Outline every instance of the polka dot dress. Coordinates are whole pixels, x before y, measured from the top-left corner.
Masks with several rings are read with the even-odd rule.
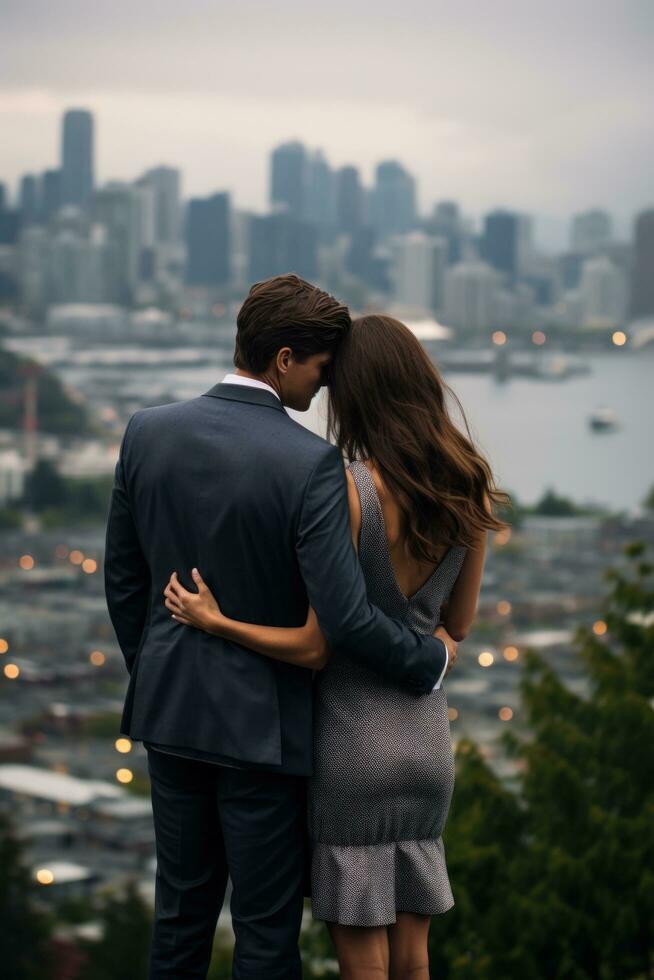
[[[309,821],[312,844],[312,912],[316,919],[364,927],[394,924],[398,910],[431,915],[447,911],[454,903],[448,876],[442,837],[454,786],[454,764],[445,687],[418,698],[336,651],[316,681],[315,773],[309,782]],[[409,599],[400,590],[392,566],[381,506],[372,475],[363,462],[354,460],[349,466],[361,500],[362,516],[359,555],[370,601],[392,617],[423,634],[434,632],[442,604],[447,598],[463,564],[466,547],[451,547],[424,585]]]

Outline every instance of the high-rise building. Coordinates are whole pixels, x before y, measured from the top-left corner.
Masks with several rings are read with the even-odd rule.
[[[22,177],[20,183],[19,202],[19,206],[21,225],[24,227],[28,225],[37,223],[39,218],[39,189],[37,180],[34,175],[28,174]]]
[[[364,194],[360,179],[359,172],[356,167],[347,165],[341,168],[336,173],[335,203],[336,211],[336,221],[338,230],[342,232],[353,233],[364,225]]]
[[[94,188],[94,176],[93,117],[89,111],[80,109],[67,110],[63,117],[61,166],[62,196],[62,204],[70,203],[83,207],[89,204]]]
[[[447,263],[452,266],[463,258],[463,246],[466,232],[458,204],[453,201],[445,200],[437,203],[434,207],[432,216],[424,222],[424,229],[429,235],[446,239],[448,246]]]
[[[225,286],[230,280],[230,198],[228,193],[216,193],[206,198],[193,198],[188,203],[186,215],[185,232],[187,251],[187,260],[185,280],[188,285],[211,287]]]
[[[631,289],[630,316],[634,319],[654,316],[654,209],[649,209],[638,214],[635,220],[633,266]]]
[[[612,219],[608,213],[599,209],[592,209],[576,215],[572,218],[571,233],[571,246],[573,250],[585,253],[591,253],[612,240]]]
[[[58,169],[49,169],[43,172],[41,180],[41,200],[40,217],[42,222],[46,223],[53,217],[62,205],[61,171]]]
[[[335,222],[335,185],[334,174],[322,151],[318,150],[309,157],[307,165],[306,204],[306,218],[317,225],[321,230],[334,228]]]
[[[399,162],[390,160],[379,163],[376,168],[376,178],[371,197],[371,222],[381,237],[407,233],[413,228],[416,218],[416,197],[415,180]]]
[[[300,219],[306,217],[307,173],[307,159],[304,145],[298,141],[291,141],[283,144],[274,149],[271,156],[271,170],[270,201],[272,206],[278,209],[283,207],[293,218]]]
[[[583,323],[588,326],[619,325],[623,323],[627,305],[627,285],[624,273],[607,256],[590,257],[584,262],[579,288]]]
[[[252,283],[277,275],[293,272],[307,279],[314,279],[317,274],[317,226],[311,223],[298,220],[286,213],[278,213],[270,215],[253,217],[250,222],[249,235],[249,278]]]
[[[138,188],[130,183],[118,181],[112,181],[96,191],[92,203],[93,220],[107,228],[107,246],[113,257],[108,289],[114,302],[127,303],[132,302],[138,283],[143,241],[142,234],[143,224],[142,203]]]
[[[397,303],[410,308],[424,312],[435,312],[444,307],[444,279],[447,256],[447,241],[442,238],[433,238],[418,231],[394,238],[392,246],[393,258],[392,278],[394,283],[394,298]]]
[[[147,183],[153,188],[154,196],[154,236],[156,244],[174,244],[179,243],[181,236],[180,177],[180,170],[162,165],[157,167],[149,169],[140,180],[139,184]]]
[[[475,261],[466,261],[447,269],[445,273],[445,318],[447,323],[462,331],[479,332],[492,327],[495,301],[498,288],[498,273],[485,262]]]
[[[500,209],[485,215],[483,232],[480,239],[480,257],[495,269],[506,276],[510,283],[515,283],[526,263],[530,248],[531,222],[529,217]]]

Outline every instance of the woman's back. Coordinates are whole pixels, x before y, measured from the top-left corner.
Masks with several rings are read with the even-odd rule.
[[[455,781],[446,694],[443,686],[418,698],[335,650],[326,668],[317,676],[314,753],[315,773],[310,782],[310,831],[313,843],[312,904],[315,917],[360,926],[395,922],[395,909],[409,908],[432,915],[453,905],[441,837]],[[439,619],[441,605],[447,598],[461,568],[467,548],[452,546],[410,596],[402,591],[392,563],[382,507],[372,473],[362,461],[353,461],[349,466],[359,497],[361,509],[359,555],[370,602],[421,633],[433,632]],[[409,564],[402,570],[415,575]]]

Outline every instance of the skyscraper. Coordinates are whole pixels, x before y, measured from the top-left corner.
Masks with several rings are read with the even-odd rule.
[[[112,256],[111,264],[112,268],[108,276],[108,291],[115,301],[123,303],[132,302],[138,283],[143,240],[142,235],[143,220],[142,215],[142,204],[138,189],[128,182],[112,181],[94,193],[92,209],[94,220],[107,228],[107,248]]]
[[[271,174],[270,197],[271,204],[275,207],[283,206],[291,216],[299,219],[304,217],[306,213],[307,167],[306,152],[302,142],[293,141],[281,145],[274,149],[271,156]]]
[[[528,248],[528,241],[530,233],[530,223],[528,217],[499,209],[487,214],[484,220],[484,228],[480,241],[480,256],[494,268],[507,276],[510,282],[514,283],[519,276]]]
[[[308,158],[307,169],[306,200],[306,217],[322,229],[333,228],[335,221],[335,199],[334,174],[322,151],[318,150]]]
[[[19,205],[21,224],[23,227],[31,224],[37,223],[39,215],[39,204],[38,183],[36,177],[30,173],[22,177],[20,182]]]
[[[586,253],[592,252],[610,241],[612,237],[612,223],[610,215],[605,211],[598,209],[592,209],[585,212],[578,214],[573,217],[571,229],[571,245],[573,250]]]
[[[631,318],[654,317],[654,209],[649,209],[638,214],[636,218],[634,237],[634,253],[631,295]]]
[[[398,161],[385,161],[378,164],[376,170],[376,179],[372,194],[372,224],[382,237],[405,233],[411,230],[415,223],[416,213],[415,190],[415,180]]]
[[[344,166],[336,172],[336,217],[337,227],[339,231],[351,233],[360,228],[364,222],[364,195],[360,180],[358,169],[353,166]]]
[[[444,280],[447,252],[447,241],[442,238],[431,238],[418,230],[393,239],[393,269],[394,295],[396,302],[408,308],[427,313],[437,311],[444,307]]]
[[[272,215],[253,217],[250,223],[250,237],[249,277],[252,282],[262,280],[277,275],[293,272],[307,279],[313,279],[317,274],[317,229],[314,224],[298,220],[286,213],[277,213]]]
[[[181,237],[180,178],[180,173],[178,169],[162,165],[146,171],[141,180],[151,185],[154,192],[154,225],[155,241],[159,244],[174,244],[179,242]]]
[[[47,223],[54,214],[60,209],[62,201],[61,198],[62,193],[61,182],[61,171],[57,169],[47,169],[42,176],[41,213],[41,220]]]
[[[190,285],[211,287],[224,286],[230,281],[230,199],[228,193],[216,193],[206,198],[194,198],[189,201],[186,214],[185,231],[187,250],[187,261],[185,281]]]
[[[93,116],[88,110],[74,109],[66,112],[63,117],[62,140],[62,204],[73,204],[83,207],[89,203],[94,187],[93,140]]]
[[[589,326],[614,325],[622,325],[625,316],[627,296],[627,287],[624,273],[607,256],[597,256],[586,259],[583,266],[579,291],[582,308],[582,316],[584,324]]]

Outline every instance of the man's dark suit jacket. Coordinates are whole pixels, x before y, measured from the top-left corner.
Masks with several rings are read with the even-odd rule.
[[[104,571],[107,606],[130,676],[120,731],[132,739],[212,753],[251,765],[309,776],[312,770],[312,671],[268,658],[172,619],[162,593],[174,569],[185,587],[196,592],[190,569],[196,565],[227,616],[247,622],[289,627],[304,625],[311,604],[329,644],[419,696],[429,692],[445,666],[445,648],[441,639],[417,634],[371,605],[351,537],[345,473],[340,451],[293,420],[273,393],[253,387],[219,383],[195,399],[139,410],[129,420],[120,448],[107,525]]]

